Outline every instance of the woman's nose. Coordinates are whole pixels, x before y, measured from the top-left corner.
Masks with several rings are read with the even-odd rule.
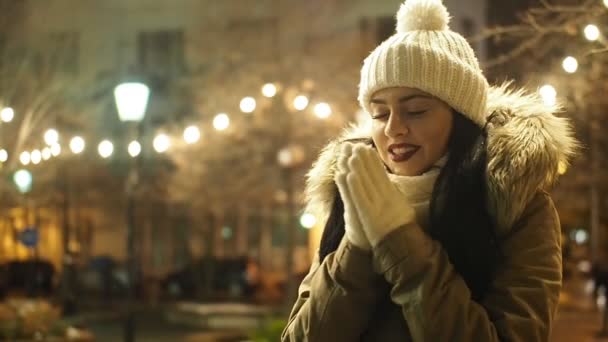
[[[408,129],[407,123],[401,116],[398,112],[393,111],[390,115],[385,127],[385,135],[392,138],[406,135],[409,131],[409,127]]]

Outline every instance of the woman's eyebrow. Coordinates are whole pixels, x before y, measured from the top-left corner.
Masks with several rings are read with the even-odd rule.
[[[398,102],[401,103],[406,102],[415,98],[424,98],[428,99],[433,97],[421,94],[413,94],[411,95],[410,95],[399,98]],[[380,99],[372,99],[371,98],[370,103],[377,104],[387,104],[386,100]]]

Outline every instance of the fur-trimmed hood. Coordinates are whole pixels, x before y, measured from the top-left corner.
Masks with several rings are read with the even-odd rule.
[[[489,88],[486,117],[489,121],[487,127],[488,138],[487,145],[488,160],[487,171],[488,207],[497,222],[498,235],[506,234],[520,216],[537,191],[550,187],[558,177],[558,170],[560,163],[566,165],[577,150],[578,144],[573,135],[572,127],[567,119],[554,116],[563,109],[558,105],[546,105],[537,94],[511,89],[509,82],[501,86]],[[327,219],[337,191],[334,181],[335,164],[339,144],[346,139],[370,138],[368,126],[351,126],[339,138],[331,142],[325,147],[307,175],[306,193],[307,206],[306,211],[315,214],[322,222]]]

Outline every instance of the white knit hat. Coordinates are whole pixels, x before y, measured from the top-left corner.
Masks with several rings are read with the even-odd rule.
[[[409,87],[416,88],[439,98],[480,126],[485,124],[486,97],[489,85],[481,70],[473,50],[463,36],[449,29],[448,24],[450,17],[446,8],[440,0],[407,0],[398,10],[396,33],[381,44],[365,59],[361,72],[358,100],[363,109],[369,113],[371,96],[380,89],[391,87]]]

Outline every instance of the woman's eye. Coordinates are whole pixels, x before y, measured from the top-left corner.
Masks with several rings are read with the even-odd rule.
[[[410,111],[406,113],[410,116],[419,116],[424,114],[425,112],[426,114],[426,110],[423,110],[419,111]]]
[[[389,118],[387,117],[391,114],[389,113],[375,113],[374,115],[373,113],[372,119],[380,119]]]

